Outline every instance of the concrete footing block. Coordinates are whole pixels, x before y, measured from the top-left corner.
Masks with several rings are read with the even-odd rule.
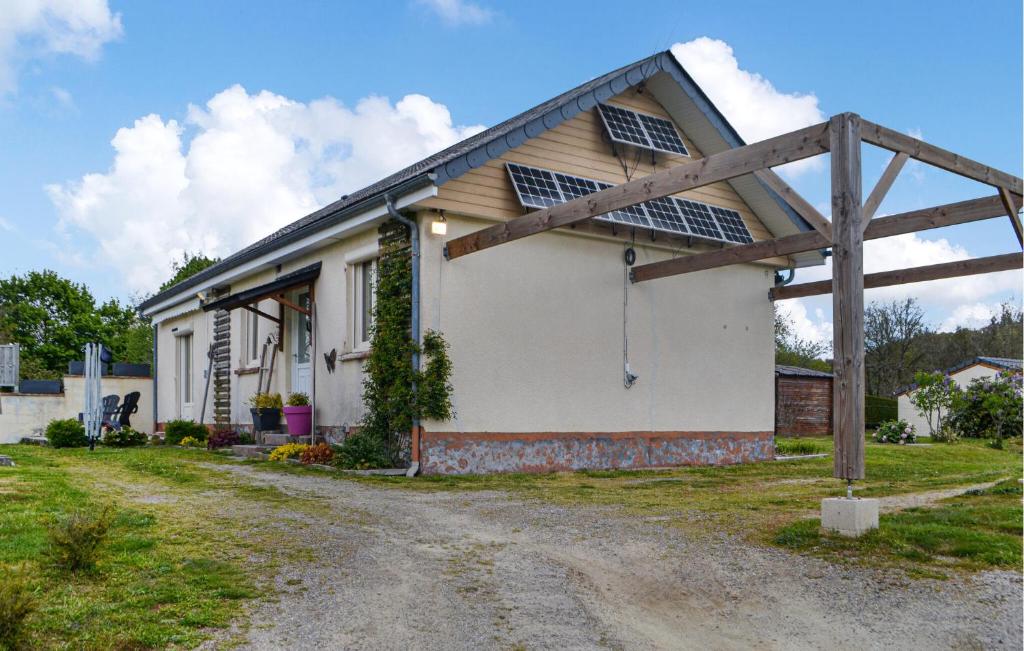
[[[822,500],[821,513],[821,525],[827,531],[850,537],[858,537],[879,527],[879,503],[877,499],[852,498],[827,498]]]

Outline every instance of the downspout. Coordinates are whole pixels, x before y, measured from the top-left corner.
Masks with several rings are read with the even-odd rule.
[[[420,236],[417,222],[404,216],[396,209],[391,195],[385,196],[387,210],[390,217],[405,225],[410,229],[412,254],[411,325],[411,333],[415,346],[412,357],[412,364],[414,375],[412,387],[413,399],[417,397],[417,384],[415,378],[420,368],[420,356],[419,351],[420,343]],[[419,473],[420,459],[420,420],[417,416],[413,420],[412,429],[412,457],[410,466],[406,473],[406,477],[412,477]]]
[[[157,433],[159,420],[158,411],[158,344],[159,324],[153,324],[152,366],[151,372],[152,378],[152,389],[153,411],[153,434]]]
[[[795,267],[782,270],[788,272],[788,277],[784,277],[780,271],[775,271],[774,284],[777,288],[783,286],[790,284],[795,278]]]

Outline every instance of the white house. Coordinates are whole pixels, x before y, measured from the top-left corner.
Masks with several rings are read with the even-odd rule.
[[[744,143],[671,54],[665,51],[594,79],[308,215],[146,301],[142,308],[156,323],[156,421],[189,418],[243,429],[252,423],[245,402],[257,388],[260,360],[269,334],[279,341],[271,390],[314,393],[316,435],[338,439],[361,419],[362,363],[367,354],[379,225],[389,218],[388,201],[417,226],[421,242],[421,322],[442,333],[450,344],[456,417],[448,422],[426,422],[411,454],[430,473],[655,466],[738,462],[770,458],[773,453],[774,401],[773,313],[769,293],[779,270],[823,263],[818,251],[632,285],[626,280],[625,250],[632,248],[638,264],[811,230],[780,196],[752,175],[710,185],[451,262],[445,259],[445,241],[535,210]],[[212,352],[214,375],[202,415],[208,351]],[[446,225],[444,236],[434,233],[434,223]],[[639,379],[625,382],[626,365]]]
[[[1023,360],[980,356],[964,362],[945,371],[954,383],[961,388],[966,388],[973,379],[993,377],[998,373],[1008,371],[1016,373],[1021,373]],[[897,392],[898,410],[898,417],[914,426],[919,436],[927,436],[930,431],[927,420],[910,401],[917,386],[913,384]]]

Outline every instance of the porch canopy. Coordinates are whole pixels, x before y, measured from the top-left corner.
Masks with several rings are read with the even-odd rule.
[[[304,315],[309,319],[307,325],[310,335],[310,360],[316,360],[316,335],[317,327],[316,318],[315,283],[320,274],[322,263],[318,262],[280,276],[273,281],[202,304],[202,309],[207,312],[221,310],[229,311],[239,308],[245,309],[276,324],[278,329],[277,340],[277,349],[283,351],[284,310],[286,307]],[[310,402],[313,412],[313,418],[310,441],[315,443],[316,433],[316,366],[313,362],[311,370]],[[289,300],[286,296],[286,292],[300,288],[308,288],[309,296],[308,307]],[[278,312],[276,316],[259,309],[254,305],[265,299],[271,299],[278,303]],[[261,358],[258,391],[263,391],[264,362]],[[273,354],[266,382],[268,391],[273,370]]]

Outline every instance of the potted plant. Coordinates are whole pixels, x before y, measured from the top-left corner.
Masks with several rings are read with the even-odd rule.
[[[293,436],[305,436],[310,434],[312,425],[312,409],[308,395],[304,393],[293,393],[289,395],[286,406],[283,409],[287,424],[289,434]]]
[[[249,400],[254,429],[258,431],[272,431],[279,429],[282,404],[280,393],[257,393]]]

